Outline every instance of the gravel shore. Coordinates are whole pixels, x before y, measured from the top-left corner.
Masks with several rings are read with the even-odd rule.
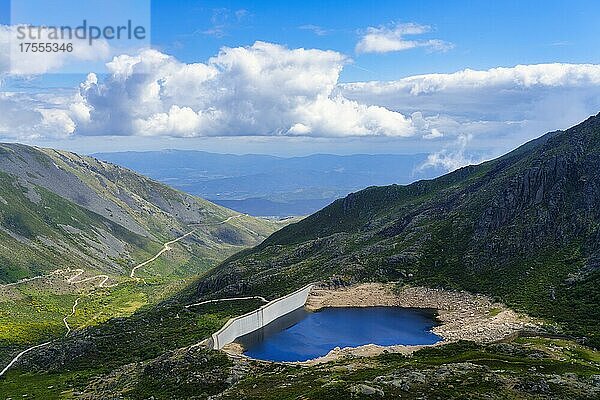
[[[399,289],[395,284],[366,283],[353,286],[333,289],[316,287],[312,289],[305,305],[306,309],[314,311],[327,307],[358,307],[391,306],[432,309],[436,312],[439,324],[431,330],[443,339],[432,346],[437,346],[460,340],[468,340],[480,343],[488,343],[502,340],[522,330],[537,330],[538,326],[533,319],[525,315],[519,314],[500,303],[494,302],[488,297],[469,293],[408,286]],[[335,348],[326,355],[313,360],[292,364],[313,365],[348,357],[365,357],[378,355],[386,352],[408,354],[427,346],[423,345],[411,346],[398,345],[392,346],[383,346],[369,344],[353,348]],[[223,349],[231,355],[242,355],[243,349],[238,343],[232,343]]]
[[[483,343],[495,342],[508,337],[522,330],[537,330],[538,326],[530,317],[517,313],[500,303],[494,302],[486,296],[472,294],[467,292],[458,292],[420,287],[406,287],[399,289],[393,284],[369,283],[345,288],[333,289],[316,288],[312,290],[306,304],[306,308],[314,311],[326,307],[356,307],[389,306],[436,309],[440,324],[431,330],[444,340],[434,345],[439,345],[460,340],[467,340]],[[305,362],[309,364],[325,362],[347,356],[371,356],[387,352],[409,354],[425,346],[379,346],[371,344],[354,348],[336,348],[323,357]]]

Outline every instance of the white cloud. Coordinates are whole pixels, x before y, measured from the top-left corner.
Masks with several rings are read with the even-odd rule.
[[[81,85],[81,99],[73,108],[73,115],[77,123],[76,133],[94,135],[103,134],[193,136],[268,135],[301,135],[330,137],[349,136],[412,136],[416,132],[409,118],[380,106],[364,104],[345,98],[336,91],[340,71],[348,59],[338,52],[309,49],[290,49],[271,43],[257,42],[250,47],[224,48],[206,63],[186,64],[155,50],[144,51],[134,56],[122,55],[107,64],[111,76],[104,82],[89,79]]]
[[[41,128],[46,135],[54,136],[67,135],[72,134],[75,129],[75,124],[69,116],[67,111],[58,109],[40,109],[39,111],[42,116],[41,124]]]
[[[64,105],[70,100],[58,94],[51,95],[0,92],[0,136],[5,138],[18,139],[55,138],[62,138],[67,137],[73,133],[75,125]]]
[[[423,135],[423,138],[426,139],[433,139],[440,138],[444,136],[437,128],[432,128],[430,132],[430,133]]]
[[[431,168],[441,168],[446,171],[449,172],[453,171],[467,165],[476,164],[483,161],[483,159],[477,159],[471,156],[466,155],[467,144],[473,139],[472,135],[460,134],[450,148],[446,148],[436,152],[429,154],[427,160],[417,169],[422,171],[423,170]]]
[[[413,76],[390,82],[358,82],[339,85],[339,90],[346,98],[366,104],[375,104],[410,116],[414,126],[421,132],[436,129],[445,137],[431,142],[430,146],[455,138],[461,133],[473,135],[473,140],[469,142],[469,150],[482,150],[498,155],[548,131],[567,128],[600,111],[600,64],[561,64],[557,63],[494,68],[480,71],[468,69],[449,74],[433,74]]]
[[[357,53],[384,53],[401,51],[421,47],[434,51],[446,51],[452,48],[452,44],[438,39],[420,40],[408,40],[405,36],[420,35],[431,31],[431,27],[412,23],[404,23],[391,26],[371,27],[367,28],[366,32],[357,44],[355,49]]]
[[[205,35],[213,36],[220,38],[227,36],[230,29],[238,25],[251,15],[246,9],[233,10],[226,8],[216,8],[212,10],[211,23],[210,27],[199,32]]]
[[[540,87],[544,86],[557,87],[595,85],[600,85],[600,65],[594,64],[567,64],[556,63],[552,64],[519,65],[512,67],[500,67],[487,70],[477,70],[467,69],[449,74],[432,74],[411,76],[397,81],[385,82],[361,82],[344,86],[349,90],[357,90],[366,89],[379,94],[403,92],[415,96],[423,94],[434,93],[443,91],[488,88],[493,87],[510,89]]]
[[[101,79],[92,72],[80,85],[78,93],[66,91],[36,94],[29,92],[0,92],[0,137],[24,139],[103,135],[122,135],[156,137],[218,137],[253,136],[267,140],[284,137],[294,140],[325,138],[380,138],[394,143],[395,149],[405,146],[415,151],[432,152],[431,164],[450,169],[471,160],[473,152],[497,155],[547,131],[567,127],[600,110],[600,64],[556,64],[522,65],[478,71],[468,69],[449,74],[433,74],[413,76],[390,82],[339,83],[339,74],[349,59],[337,52],[308,49],[291,49],[271,43],[258,42],[248,47],[225,48],[204,63],[183,63],[168,55],[154,50],[114,57],[107,65],[110,75]],[[457,144],[462,136],[469,138],[462,149]],[[406,32],[419,32],[420,26],[405,27]]]
[[[311,128],[308,126],[301,123],[295,123],[287,132],[293,135],[306,135],[311,133]]]
[[[73,92],[67,93],[63,90],[57,90],[52,93],[43,93],[19,92],[2,90],[5,86],[7,80],[29,81],[32,75],[55,71],[65,65],[69,60],[84,59],[91,57],[99,57],[101,52],[92,56],[87,50],[76,51],[63,57],[53,54],[30,54],[31,58],[27,60],[11,58],[11,35],[14,35],[15,26],[0,25],[0,137],[9,139],[30,140],[41,138],[62,138],[70,136],[75,131],[75,124],[66,105],[71,102]],[[85,48],[89,48],[86,43]]]
[[[298,27],[299,29],[303,30],[307,30],[312,32],[316,35],[319,36],[323,36],[327,35],[330,31],[320,26],[311,24],[305,24],[307,25],[302,25]]]

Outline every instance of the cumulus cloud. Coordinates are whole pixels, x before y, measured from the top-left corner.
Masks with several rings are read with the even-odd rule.
[[[349,136],[413,136],[416,131],[410,119],[402,114],[376,105],[366,105],[346,98],[336,91],[340,72],[347,61],[346,57],[338,52],[309,49],[291,49],[271,43],[257,42],[250,47],[224,48],[206,63],[185,64],[167,55],[154,50],[144,51],[134,56],[122,55],[107,64],[111,76],[101,83],[93,74],[82,84],[79,99],[73,106],[77,133],[90,135],[109,134],[165,135],[189,137],[198,136],[258,135]]]
[[[7,81],[26,81],[35,75],[56,71],[70,61],[99,59],[104,55],[105,43],[99,45],[97,53],[90,53],[88,45],[75,47],[75,52],[59,55],[55,53],[30,53],[27,59],[19,58],[19,54],[11,53],[11,38],[15,33],[17,26],[0,25],[0,137],[8,139],[33,140],[40,138],[62,138],[70,136],[75,131],[75,124],[67,105],[71,102],[74,91],[68,93],[63,90],[57,90],[53,93],[40,93],[8,91],[5,88]]]
[[[439,39],[417,40],[406,39],[407,36],[421,35],[431,31],[431,27],[413,23],[403,23],[390,26],[371,27],[367,28],[366,32],[357,44],[355,49],[357,53],[382,53],[402,51],[419,47],[425,48],[431,51],[446,51],[452,48],[452,44]]]
[[[390,82],[362,82],[344,85],[347,90],[366,90],[380,94],[401,92],[415,96],[445,91],[486,89],[491,87],[508,89],[542,87],[558,87],[594,85],[600,85],[600,65],[594,64],[574,64],[554,63],[552,64],[518,65],[513,67],[500,67],[487,70],[477,70],[467,69],[449,74],[430,74],[413,76]]]
[[[64,107],[70,100],[70,95],[65,97],[57,93],[52,96],[39,94],[0,92],[0,137],[15,139],[22,139],[31,140],[41,138],[64,138],[69,136],[74,132],[75,124],[70,116],[70,112]]]
[[[42,93],[0,91],[0,136],[19,139],[105,135],[193,137],[256,136],[298,139],[322,137],[330,138],[365,137],[397,143],[404,143],[413,150],[432,152],[428,164],[450,170],[462,164],[477,161],[471,155],[486,153],[486,158],[500,154],[548,131],[567,127],[600,110],[600,64],[556,64],[522,65],[478,71],[468,69],[449,74],[433,74],[413,76],[390,82],[339,83],[340,72],[350,60],[339,52],[310,49],[291,49],[271,43],[257,42],[251,46],[224,49],[204,63],[184,63],[166,54],[153,50],[117,56],[107,63],[108,77],[92,73],[73,91]],[[405,28],[406,32],[419,32],[420,27]]]

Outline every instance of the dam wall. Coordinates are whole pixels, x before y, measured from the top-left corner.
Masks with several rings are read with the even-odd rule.
[[[278,298],[255,310],[241,316],[230,319],[220,330],[212,334],[212,348],[219,349],[232,342],[237,338],[262,328],[274,320],[295,310],[304,306],[313,285],[312,283],[300,289],[283,297]]]

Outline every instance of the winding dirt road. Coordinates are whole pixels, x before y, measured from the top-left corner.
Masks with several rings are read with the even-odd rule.
[[[175,243],[194,233],[198,229],[196,228],[179,237],[163,244],[163,248],[153,257],[133,267],[130,273],[130,278],[134,278],[135,272],[138,269],[154,261],[162,255],[163,253],[172,249],[170,245]]]
[[[34,277],[21,279],[15,282],[0,285],[0,287],[9,287],[14,286],[36,280],[50,277],[63,272],[65,271],[61,269],[57,269],[48,274],[40,275]]]
[[[48,274],[41,275],[30,278],[25,278],[18,281],[6,284],[0,285],[0,288],[5,287],[10,287],[40,279],[49,278],[61,274],[67,274],[71,272],[76,274],[66,279],[66,282],[70,284],[77,284],[89,281],[99,279],[103,279],[97,287],[113,287],[117,285],[105,285],[110,278],[108,275],[101,274],[79,280],[75,280],[85,272],[84,270],[79,268],[74,270],[68,269],[64,270],[62,269],[58,269],[53,271]]]
[[[45,346],[51,343],[52,342],[46,342],[35,346],[33,346],[21,352],[15,357],[14,357],[8,365],[1,371],[0,372],[0,377],[3,376],[18,359],[25,354],[37,348]]]
[[[200,227],[196,227],[196,228],[173,240],[167,242],[163,244],[163,248],[153,257],[133,267],[130,273],[130,278],[134,278],[136,270],[145,266],[154,261],[158,258],[164,253],[172,249],[170,246],[171,245],[177,242],[194,233]],[[215,225],[219,225],[224,224],[235,218],[241,217],[243,215],[238,213],[238,215],[232,216],[224,220],[214,224]],[[199,224],[202,226],[208,226],[212,224]]]
[[[67,321],[68,318],[74,316],[75,312],[76,312],[76,308],[79,302],[80,298],[78,297],[75,301],[72,307],[72,311],[71,314],[68,315],[63,318],[63,322],[67,330],[65,337],[67,337],[71,331],[71,329]]]
[[[76,284],[83,283],[89,281],[98,279],[102,279],[98,286],[99,287],[114,287],[118,285],[118,284],[109,285],[105,285],[110,278],[108,275],[102,274],[97,275],[79,280],[75,280],[85,272],[83,269],[76,269],[72,271],[77,273],[71,277],[67,279],[67,282],[71,284]]]

